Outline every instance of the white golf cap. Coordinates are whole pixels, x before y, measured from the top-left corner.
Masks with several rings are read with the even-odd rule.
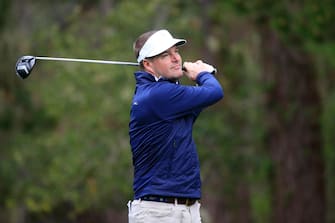
[[[165,51],[173,46],[178,45],[182,45],[186,43],[186,39],[177,39],[172,36],[168,31],[163,29],[156,32],[147,39],[147,40],[141,49],[139,53],[137,60],[139,63],[144,59],[146,58],[155,56]]]

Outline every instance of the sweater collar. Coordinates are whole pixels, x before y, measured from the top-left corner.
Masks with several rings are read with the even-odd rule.
[[[134,73],[137,85],[138,84],[142,84],[146,83],[155,82],[167,81],[172,83],[179,84],[179,81],[177,80],[172,80],[162,77],[160,77],[158,78],[147,72],[143,71],[138,71]]]

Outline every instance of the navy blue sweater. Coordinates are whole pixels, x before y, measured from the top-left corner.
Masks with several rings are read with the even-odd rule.
[[[136,87],[131,106],[129,128],[130,142],[132,150],[134,170],[134,182],[133,187],[135,195],[135,199],[148,195],[195,198],[201,198],[201,186],[199,162],[195,144],[192,135],[192,130],[193,124],[201,110],[219,101],[223,96],[223,90],[220,84],[213,75],[207,72],[203,72],[199,74],[196,81],[199,86],[188,86],[177,84],[163,78],[157,81],[152,75],[143,71],[135,72],[136,83]]]

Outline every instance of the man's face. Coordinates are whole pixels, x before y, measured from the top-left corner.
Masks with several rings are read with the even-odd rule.
[[[145,62],[145,70],[154,75],[157,77],[164,77],[168,79],[178,79],[183,76],[182,65],[182,60],[177,46],[174,46],[160,54],[154,57],[149,59],[145,59],[144,64]]]

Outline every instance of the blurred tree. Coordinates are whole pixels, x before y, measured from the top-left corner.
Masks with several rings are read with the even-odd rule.
[[[321,111],[321,102],[319,93],[317,89],[316,71],[308,54],[300,50],[289,48],[282,44],[275,33],[267,28],[264,28],[262,35],[265,83],[269,86],[269,91],[266,103],[267,109],[267,114],[265,118],[268,126],[267,144],[274,162],[273,185],[274,195],[273,199],[274,205],[274,222],[325,222],[325,192],[324,163],[322,154],[321,127],[320,119]]]
[[[265,118],[267,125],[267,145],[272,156],[274,164],[273,177],[274,207],[273,222],[325,222],[326,218],[325,184],[324,171],[325,171],[322,148],[323,149],[320,118],[321,114],[321,100],[317,85],[318,81],[315,66],[306,46],[312,42],[316,44],[334,40],[334,31],[328,29],[334,18],[334,8],[332,3],[310,1],[298,2],[289,1],[273,3],[266,1],[253,1],[249,2],[233,1],[236,9],[252,18],[259,27],[262,44],[262,57],[264,69],[264,80],[268,87],[268,94],[266,102],[267,114]]]

